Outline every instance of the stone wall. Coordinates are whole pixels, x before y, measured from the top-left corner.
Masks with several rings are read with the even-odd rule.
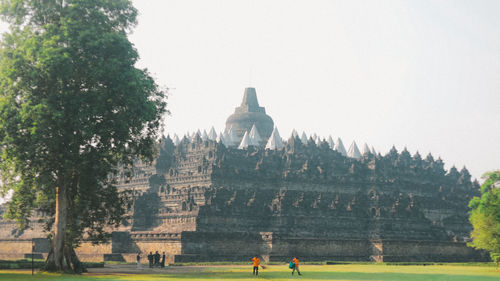
[[[468,247],[465,243],[440,241],[400,241],[383,240],[375,241],[356,239],[338,239],[330,237],[291,237],[287,235],[280,235],[273,233],[222,233],[184,232],[182,240],[182,253],[175,256],[175,262],[206,261],[245,261],[258,254],[266,261],[277,261],[286,262],[296,255],[303,261],[347,261],[408,262],[412,261],[417,262],[428,261],[445,262],[489,261],[489,256],[484,252],[480,252]]]
[[[117,261],[135,262],[137,253],[140,252],[142,257],[142,262],[147,262],[147,253],[157,251],[160,253],[166,252],[166,263],[174,263],[174,256],[181,253],[181,243],[180,234],[162,234],[140,233],[131,235],[127,232],[117,232],[112,235],[113,237],[110,242],[96,245],[86,241],[82,242],[78,248],[76,248],[76,252],[81,261],[96,262],[100,262],[108,260]],[[20,259],[24,258],[32,252],[32,239],[0,239],[0,259]],[[45,258],[49,251],[48,240],[44,238],[34,238],[34,252],[40,254]]]
[[[418,262],[423,261],[448,262],[465,262],[473,260],[476,261],[490,261],[489,256],[486,252],[473,250],[473,248],[467,247],[466,243],[460,242],[449,242],[443,241],[439,242],[433,241],[398,241],[391,240],[387,241],[383,241],[383,261],[388,262],[395,261],[393,262],[412,261]]]
[[[273,261],[288,261],[294,256],[296,256],[303,261],[369,261],[371,253],[371,243],[367,240],[363,240],[347,239],[339,240],[323,237],[314,238],[296,237],[288,237],[276,237],[273,241],[271,259]]]
[[[250,260],[254,255],[258,254],[262,256],[264,260],[268,260],[272,249],[272,235],[269,233],[243,233],[239,232],[235,233],[223,232],[182,232],[182,253],[175,256],[175,262],[205,261],[243,261]]]
[[[2,239],[0,242],[0,259],[21,259],[25,257],[25,254],[28,254],[32,252],[32,241],[23,239],[24,240],[10,239]]]
[[[76,250],[76,252],[81,261],[85,261],[100,262],[104,261],[104,255],[107,254],[112,254],[112,244],[110,243],[95,245],[89,242],[83,242]]]

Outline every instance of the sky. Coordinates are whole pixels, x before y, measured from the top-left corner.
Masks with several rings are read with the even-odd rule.
[[[394,145],[399,151],[406,147],[412,155],[417,151],[424,156],[431,152],[436,159],[440,155],[448,169],[454,164],[459,170],[465,165],[474,177],[479,178],[484,172],[500,169],[500,16],[500,1],[352,1],[278,1],[248,1],[132,0],[139,12],[138,24],[130,36],[141,57],[138,66],[149,70],[161,86],[169,89],[168,107],[171,113],[166,119],[166,134],[183,134],[212,127],[222,132],[227,118],[241,102],[245,87],[256,87],[260,105],[265,107],[283,138],[288,138],[292,130],[342,139],[347,148],[354,139],[360,148],[365,142],[384,154]]]

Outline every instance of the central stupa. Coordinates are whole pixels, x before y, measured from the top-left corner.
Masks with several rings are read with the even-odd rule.
[[[261,136],[264,143],[269,139],[274,127],[274,123],[271,117],[267,115],[264,107],[260,107],[258,102],[255,88],[246,88],[244,94],[242,104],[236,108],[234,113],[227,118],[225,132],[227,133],[231,128],[240,141],[246,131],[250,132],[253,125],[255,124],[259,134]]]

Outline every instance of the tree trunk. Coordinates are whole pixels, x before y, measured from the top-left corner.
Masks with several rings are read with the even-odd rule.
[[[74,273],[76,273],[80,274],[84,272],[87,272],[86,268],[83,265],[78,258],[75,251],[73,247],[68,246],[67,248],[68,258],[67,260],[68,264],[71,264],[71,267]]]
[[[49,255],[47,259],[47,270],[52,271],[67,271],[70,269],[65,262],[65,256],[64,252],[65,248],[65,238],[67,222],[67,212],[68,202],[67,189],[64,185],[60,184],[56,189],[56,207],[55,214],[54,231],[54,235],[51,241],[51,249],[52,255]]]
[[[55,220],[53,227],[53,235],[51,241],[51,247],[45,266],[45,270],[53,272],[81,273],[86,271],[86,269],[78,258],[71,242],[66,236],[68,221],[68,208],[70,208],[70,202],[67,185],[61,184],[56,188]]]

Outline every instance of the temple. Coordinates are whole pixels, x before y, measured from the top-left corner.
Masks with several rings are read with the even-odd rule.
[[[169,262],[214,261],[247,261],[252,256],[258,254],[268,261],[287,261],[293,254],[305,261],[444,261],[448,262],[485,261],[489,256],[466,246],[472,226],[468,222],[468,201],[478,193],[478,184],[464,167],[459,171],[454,167],[446,171],[442,160],[429,155],[423,159],[418,152],[412,155],[405,149],[399,153],[394,147],[384,156],[365,144],[361,153],[355,142],[346,150],[340,138],[299,135],[295,130],[287,140],[282,139],[272,120],[258,104],[255,88],[246,88],[242,103],[227,120],[224,133],[217,134],[213,128],[208,133],[199,131],[183,137],[166,137],[158,144],[159,156],[151,166],[138,162],[135,175],[131,179],[121,174],[118,180],[121,190],[134,190],[135,198],[132,219],[114,231],[110,243],[97,246],[85,242],[76,250],[81,260],[111,260],[134,261],[136,252],[166,251]],[[46,235],[36,223],[35,216],[32,229],[22,232],[16,232],[14,223],[3,220],[0,235],[0,258],[19,258],[30,251],[32,237],[42,255],[46,255],[47,246]]]

